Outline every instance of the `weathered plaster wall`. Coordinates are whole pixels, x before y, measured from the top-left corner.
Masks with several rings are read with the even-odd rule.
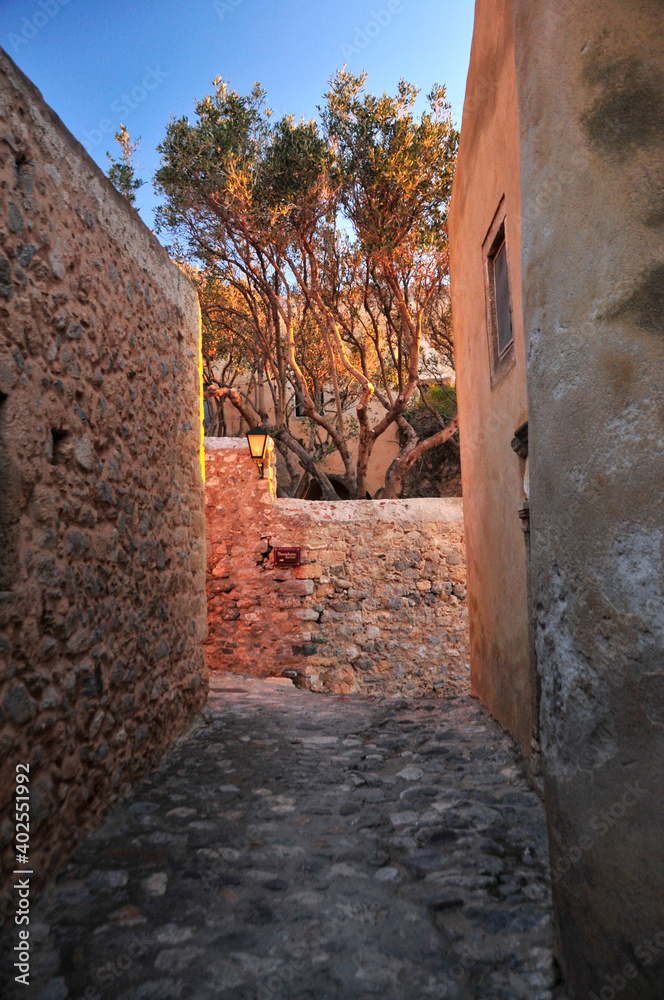
[[[299,683],[317,691],[364,692],[437,691],[443,694],[467,693],[468,685],[467,615],[465,605],[465,569],[461,499],[317,502],[275,499],[273,460],[261,481],[243,439],[205,438],[209,629],[206,647],[209,668],[264,676],[296,671]],[[275,569],[269,546],[301,546],[302,565],[295,569]]]
[[[467,561],[472,690],[529,755],[531,751],[533,682],[528,646],[526,546],[516,506],[525,499],[523,484],[525,464],[510,447],[514,432],[527,418],[524,341],[521,308],[519,160],[516,86],[510,0],[478,0],[458,159],[450,211],[451,285],[460,423],[461,457]],[[514,334],[514,364],[492,385],[487,323],[483,246],[500,205],[504,211]]]
[[[529,342],[528,381],[532,475],[532,566],[536,597],[538,659],[542,675],[542,742],[553,867],[559,953],[574,997],[619,997],[623,1000],[661,1000],[664,990],[664,494],[664,8],[660,0],[514,0],[521,142],[524,320]]]
[[[201,640],[205,631],[203,489],[200,450],[199,315],[195,291],[124,199],[120,196],[8,57],[0,51],[0,600],[0,789],[3,889],[12,877],[13,795],[16,763],[30,763],[31,860],[38,882],[59,862],[123,789],[193,718],[207,695]]]

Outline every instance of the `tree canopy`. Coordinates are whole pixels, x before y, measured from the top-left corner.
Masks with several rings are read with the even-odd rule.
[[[333,76],[317,122],[285,116],[275,122],[259,84],[242,96],[217,77],[214,92],[196,103],[196,120],[174,119],[167,126],[155,183],[164,200],[158,212],[158,226],[172,235],[174,251],[188,264],[200,290],[208,358],[235,359],[210,386],[207,394],[230,399],[249,422],[267,422],[268,412],[260,392],[252,402],[232,385],[238,371],[250,372],[273,402],[270,432],[293,473],[292,458],[319,481],[324,497],[336,498],[334,489],[319,460],[332,449],[340,454],[349,496],[365,496],[368,461],[377,438],[396,421],[407,439],[386,475],[385,496],[397,495],[403,475],[421,453],[453,435],[457,420],[441,420],[438,432],[420,442],[403,414],[414,393],[421,392],[422,339],[437,349],[450,343],[446,217],[458,142],[443,87],[436,86],[428,96],[426,112],[415,116],[416,88],[402,80],[395,96],[367,94],[365,73],[356,76],[344,70]],[[309,429],[309,441],[291,430],[292,402],[296,399]]]

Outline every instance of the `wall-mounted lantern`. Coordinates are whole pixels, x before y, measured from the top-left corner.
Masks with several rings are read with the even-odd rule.
[[[269,434],[264,428],[258,426],[249,430],[246,435],[250,451],[251,456],[259,471],[259,475],[262,480],[264,469],[264,460]]]

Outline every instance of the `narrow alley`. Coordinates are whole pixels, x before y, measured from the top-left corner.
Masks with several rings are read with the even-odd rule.
[[[563,1000],[552,958],[552,926],[544,807],[525,779],[525,763],[512,742],[474,701],[314,695],[281,680],[264,681],[216,675],[205,714],[96,832],[88,835],[58,881],[45,892],[33,911],[33,983],[20,994],[33,1000],[338,1000],[379,996],[388,1000]]]

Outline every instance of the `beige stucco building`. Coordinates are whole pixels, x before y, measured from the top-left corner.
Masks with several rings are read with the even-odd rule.
[[[525,461],[510,447],[515,431],[527,421],[525,342],[521,309],[513,307],[505,344],[499,352],[492,287],[497,251],[506,255],[509,290],[514,303],[521,299],[520,214],[517,93],[512,34],[511,0],[478,4],[459,155],[450,219],[452,284],[456,364],[462,375],[456,384],[462,432],[460,436],[468,561],[473,690],[529,754],[531,746],[533,680],[530,669],[528,635],[526,545],[519,512],[526,497],[524,490]]]
[[[531,752],[531,734],[539,729],[553,873],[557,952],[573,998],[660,1000],[664,994],[664,417],[664,6],[656,0],[477,0],[475,29],[450,223],[452,282],[466,523],[473,688],[499,721]]]

